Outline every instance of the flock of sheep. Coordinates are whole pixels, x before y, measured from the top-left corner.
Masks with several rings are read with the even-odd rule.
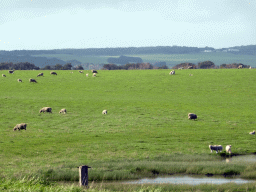
[[[96,77],[96,74],[99,73],[95,70],[92,70],[93,75],[91,76]],[[30,84],[31,82],[36,83],[38,82],[34,79],[30,78],[29,80]],[[53,71],[49,73],[52,75],[57,75],[57,73]],[[9,74],[13,74],[14,72],[14,70],[9,70],[9,72],[8,70]],[[44,73],[40,73],[36,76],[39,77],[44,75]],[[17,79],[18,82],[22,82],[22,79]],[[2,77],[6,77],[6,75],[4,74],[2,74]],[[83,71],[79,71],[79,73],[83,73]],[[87,77],[90,75],[87,73],[86,76]],[[72,71],[71,73],[73,73]]]
[[[209,147],[211,151],[212,153],[212,151],[216,151],[217,154],[219,152],[217,151],[222,151],[223,147],[222,149],[222,145],[209,145]],[[188,119],[195,119],[193,120],[197,119],[197,115],[192,113],[189,113],[188,115]],[[232,153],[231,150],[231,145],[227,145],[226,148],[226,153],[232,154],[230,153]],[[175,75],[175,71],[173,70],[171,71],[170,71],[169,75]],[[254,131],[249,133],[251,135],[255,135],[255,129]],[[239,66],[238,69],[242,68],[244,66]],[[193,74],[188,74],[191,76],[193,76]],[[182,69],[184,68],[180,68],[178,69]],[[251,68],[252,67],[248,68],[251,69]]]
[[[210,149],[212,153],[212,151],[216,151],[216,153],[221,152],[223,148],[222,145],[209,145],[209,149]],[[22,124],[17,124],[13,129],[13,131],[25,129],[23,130],[26,130],[27,124],[25,123],[20,123]],[[38,113],[46,113],[44,112],[52,113],[52,108],[50,107],[44,107],[38,111],[40,112]],[[193,113],[189,113],[188,115],[188,119],[193,119],[193,120],[197,119],[197,115]],[[226,148],[226,153],[232,154],[231,153],[231,145],[227,145]],[[59,113],[63,113],[66,114],[67,112],[68,111],[64,108],[60,110]],[[97,76],[96,75],[98,72],[96,70],[92,70],[93,76]],[[38,82],[34,79],[30,78],[29,81],[29,82],[33,82],[37,83]],[[170,72],[169,75],[174,75],[175,73],[174,69],[173,71]],[[39,73],[36,77],[43,76],[43,73]],[[107,114],[107,110],[103,110],[102,113],[103,114]],[[57,73],[52,71],[50,74],[55,75],[57,75]],[[255,135],[255,129],[254,131],[248,134]],[[12,70],[10,70],[9,73],[12,74],[15,72]],[[16,80],[19,82],[22,82],[22,80],[20,79]],[[6,77],[6,75],[2,74],[2,77]],[[79,71],[79,73],[83,73],[83,71]],[[86,75],[88,78],[88,73]],[[192,76],[192,74],[189,75]],[[72,71],[71,73],[73,73]]]

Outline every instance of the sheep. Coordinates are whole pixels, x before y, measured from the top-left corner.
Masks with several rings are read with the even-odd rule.
[[[177,68],[180,70],[185,69],[183,67],[179,67],[181,68]]]
[[[232,154],[230,153],[232,153],[231,150],[231,145],[227,145],[226,148],[226,153]]]
[[[193,74],[189,74],[189,76],[193,76]]]
[[[15,72],[12,70],[7,71],[10,73],[8,74],[13,74]]]
[[[88,75],[90,74],[86,73],[86,77],[88,77]]]
[[[91,70],[92,73],[99,73],[95,70]]]
[[[211,154],[213,150],[217,152],[215,153],[218,153],[218,151],[222,151],[222,145],[209,145],[209,147],[211,151]]]
[[[57,73],[52,71],[52,72],[49,73],[52,75],[57,75]]]
[[[43,76],[43,73],[39,73],[37,76],[37,77],[42,76]]]
[[[29,82],[33,82],[37,83],[38,82],[34,79],[31,78],[30,77]]]
[[[79,71],[79,73],[83,73],[83,71]]]
[[[250,69],[252,69],[251,65],[249,68]]]
[[[22,124],[17,124],[13,129],[13,131],[25,129],[26,131],[26,128],[27,124],[25,123],[20,123]]]
[[[17,79],[18,82],[22,82],[22,80],[21,79]]]
[[[192,113],[189,113],[188,115],[188,119],[195,119],[193,120],[197,119],[197,115]]]
[[[174,75],[175,73],[174,69],[173,71],[170,72],[169,75]]]
[[[107,110],[103,110],[102,113],[103,114],[107,114]]]
[[[255,134],[255,130],[252,130],[254,131],[249,133],[249,134],[254,135]]]
[[[238,68],[239,69],[243,68],[243,65],[239,65]]]
[[[6,75],[4,74],[2,74],[2,77],[6,77]]]
[[[72,73],[74,72],[69,72]]]
[[[66,114],[66,112],[67,112],[65,108],[64,108],[60,110],[59,113],[63,113]]]
[[[52,108],[50,107],[43,107],[43,108],[39,110],[39,113],[43,112],[43,113],[47,112],[52,113]]]
[[[93,77],[96,77],[96,73],[93,73]]]

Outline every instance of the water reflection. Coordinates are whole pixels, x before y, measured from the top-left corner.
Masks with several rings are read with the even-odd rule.
[[[255,182],[254,181],[239,179],[240,178],[235,179],[219,178],[209,178],[201,177],[203,178],[198,178],[187,176],[173,176],[169,177],[160,177],[151,179],[147,178],[139,180],[133,181],[128,181],[123,183],[126,184],[167,184],[165,183],[174,184],[186,184],[190,185],[207,184],[218,184],[231,183],[242,184],[251,182]]]
[[[256,162],[256,155],[242,155],[238,156],[235,156],[227,158],[225,160],[227,163],[232,162]]]

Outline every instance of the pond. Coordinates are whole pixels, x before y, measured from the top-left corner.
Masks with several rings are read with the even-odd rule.
[[[166,183],[173,184],[186,184],[190,185],[209,184],[219,184],[230,183],[243,184],[252,182],[256,182],[251,180],[246,180],[238,178],[227,178],[201,177],[181,176],[170,176],[168,177],[164,177],[150,178],[146,178],[138,180],[132,181],[123,182],[123,184],[168,184]]]
[[[235,156],[228,158],[225,159],[225,160],[227,163],[232,162],[256,162],[256,155],[238,155],[240,156]]]

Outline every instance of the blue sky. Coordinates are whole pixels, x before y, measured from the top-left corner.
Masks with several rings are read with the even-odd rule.
[[[256,4],[255,0],[174,0],[77,0],[0,0],[0,50],[28,50],[74,48],[96,48],[119,47],[171,46],[175,45],[180,46],[205,47],[223,48],[227,47],[256,44]]]

